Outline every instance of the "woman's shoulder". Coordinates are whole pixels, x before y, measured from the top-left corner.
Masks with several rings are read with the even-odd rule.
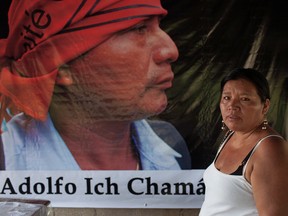
[[[271,150],[275,150],[279,149],[284,148],[284,149],[288,147],[287,141],[285,140],[283,136],[282,136],[277,132],[275,130],[271,129],[272,130],[267,131],[266,135],[265,133],[260,137],[258,143],[256,144],[263,147],[260,147],[264,150],[268,151]]]
[[[259,160],[263,159],[263,164],[274,163],[288,160],[288,143],[283,137],[276,133],[272,133],[267,135],[260,139],[257,145],[258,145],[256,150],[255,148],[255,154],[259,156],[257,157]]]

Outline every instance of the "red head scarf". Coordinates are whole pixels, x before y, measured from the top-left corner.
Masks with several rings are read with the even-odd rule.
[[[165,15],[166,11],[161,7],[160,0],[34,0],[30,1],[26,0],[14,0],[11,4],[8,17],[9,19],[9,34],[8,38],[4,40],[0,40],[0,71],[1,120],[9,107],[15,106],[20,110],[36,119],[44,120],[46,118],[54,87],[55,81],[59,66],[71,60],[93,48],[116,32],[130,27],[152,15]]]

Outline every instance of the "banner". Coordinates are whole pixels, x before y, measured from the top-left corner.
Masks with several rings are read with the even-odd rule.
[[[53,5],[71,3],[70,14],[64,14],[61,7],[48,4],[43,8],[34,1],[19,1],[28,8],[17,7],[21,12],[13,21],[21,23],[14,28],[15,38],[22,39],[21,46],[26,50],[7,49],[11,54],[23,55],[23,65],[16,61],[13,74],[0,64],[3,95],[15,91],[28,110],[43,106],[39,112],[49,110],[48,118],[44,123],[26,116],[12,109],[5,115],[16,114],[13,119],[2,124],[4,146],[0,146],[0,198],[50,199],[52,207],[111,208],[200,208],[205,197],[205,186],[203,182],[203,172],[214,160],[215,154],[224,135],[221,129],[221,116],[219,108],[220,82],[225,73],[237,67],[255,68],[266,76],[271,89],[271,107],[267,117],[269,124],[286,139],[288,138],[288,72],[287,18],[281,15],[284,1],[266,2],[254,0],[250,2],[239,0],[231,2],[188,0],[180,1],[168,0],[162,1],[163,8],[167,9],[168,13],[151,0],[134,5],[122,5],[123,0],[113,4],[109,1],[83,1],[81,5],[76,1],[54,1]],[[170,47],[170,56],[164,60],[172,65],[166,68],[158,62],[145,66],[139,63],[150,58],[150,53],[158,54],[154,60],[161,61],[161,52],[147,50],[147,46],[139,47],[148,26],[151,33],[155,30],[155,23],[145,21],[149,13],[164,16],[159,26],[168,34],[159,33],[162,38],[152,41],[155,46]],[[105,146],[95,145],[104,141],[110,140],[111,136],[119,139],[108,144],[121,144],[119,137],[129,141],[123,148],[112,148],[102,154],[94,150],[103,150]],[[98,169],[86,171],[103,160],[110,162]],[[1,109],[6,111],[4,105],[10,105],[11,100],[4,97]],[[118,36],[109,41],[110,45],[103,46],[110,36],[116,32]],[[2,38],[6,38],[8,34],[8,27],[0,32]],[[127,133],[113,133],[124,125]],[[127,160],[117,160],[116,156],[127,155]],[[43,101],[41,91],[45,92],[50,89]],[[12,47],[17,43],[11,38],[9,46]],[[14,76],[15,71],[21,72],[18,80]],[[33,68],[42,69],[30,74]],[[157,69],[146,72],[157,64]],[[4,11],[7,13],[9,1],[5,1],[7,7]],[[24,63],[29,69],[22,71]],[[50,37],[46,41],[46,29]],[[117,49],[111,48],[111,44],[117,45]],[[110,13],[116,12],[115,16],[109,17]],[[26,92],[32,89],[33,96]],[[90,51],[96,44],[98,49]],[[158,91],[151,91],[157,85]],[[61,21],[54,25],[56,18]],[[100,2],[99,12],[96,2]],[[76,80],[77,86],[70,83]],[[98,16],[101,20],[93,20]],[[72,65],[66,65],[66,60]],[[49,80],[52,76],[53,84]],[[88,31],[82,34],[83,29]],[[113,22],[113,28],[109,26]]]
[[[191,171],[77,171],[6,171],[2,171],[0,175],[0,198],[46,199],[51,201],[51,206],[56,207],[80,207],[103,208],[198,208],[202,204],[205,192],[205,188],[202,177],[203,170],[195,170]]]

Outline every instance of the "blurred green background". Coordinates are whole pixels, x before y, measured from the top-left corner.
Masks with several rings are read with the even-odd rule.
[[[187,141],[192,157],[192,164],[194,168],[206,168],[212,161],[222,136],[221,131],[221,118],[218,106],[220,94],[220,81],[225,73],[237,67],[248,67],[257,69],[265,75],[270,84],[272,102],[268,118],[269,123],[281,134],[287,139],[288,135],[288,30],[287,1],[249,0],[162,0],[163,7],[168,9],[169,14],[162,22],[163,27],[174,40],[179,49],[180,57],[174,65],[175,79],[173,88],[168,91],[169,101],[169,108],[158,117],[173,123]]]

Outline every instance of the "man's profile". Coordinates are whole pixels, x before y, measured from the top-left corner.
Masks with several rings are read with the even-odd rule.
[[[160,0],[133,1],[127,0],[99,1],[89,0],[84,2],[67,0],[43,2],[39,0],[33,1],[12,1],[9,13],[9,36],[0,42],[2,52],[0,56],[1,68],[0,88],[1,98],[1,118],[4,122],[1,135],[5,159],[5,169],[10,170],[165,170],[190,169],[190,157],[184,140],[172,125],[166,122],[145,120],[162,112],[167,106],[166,90],[171,87],[174,76],[170,64],[178,59],[178,50],[171,38],[159,27],[160,20],[168,12],[161,7]]]

